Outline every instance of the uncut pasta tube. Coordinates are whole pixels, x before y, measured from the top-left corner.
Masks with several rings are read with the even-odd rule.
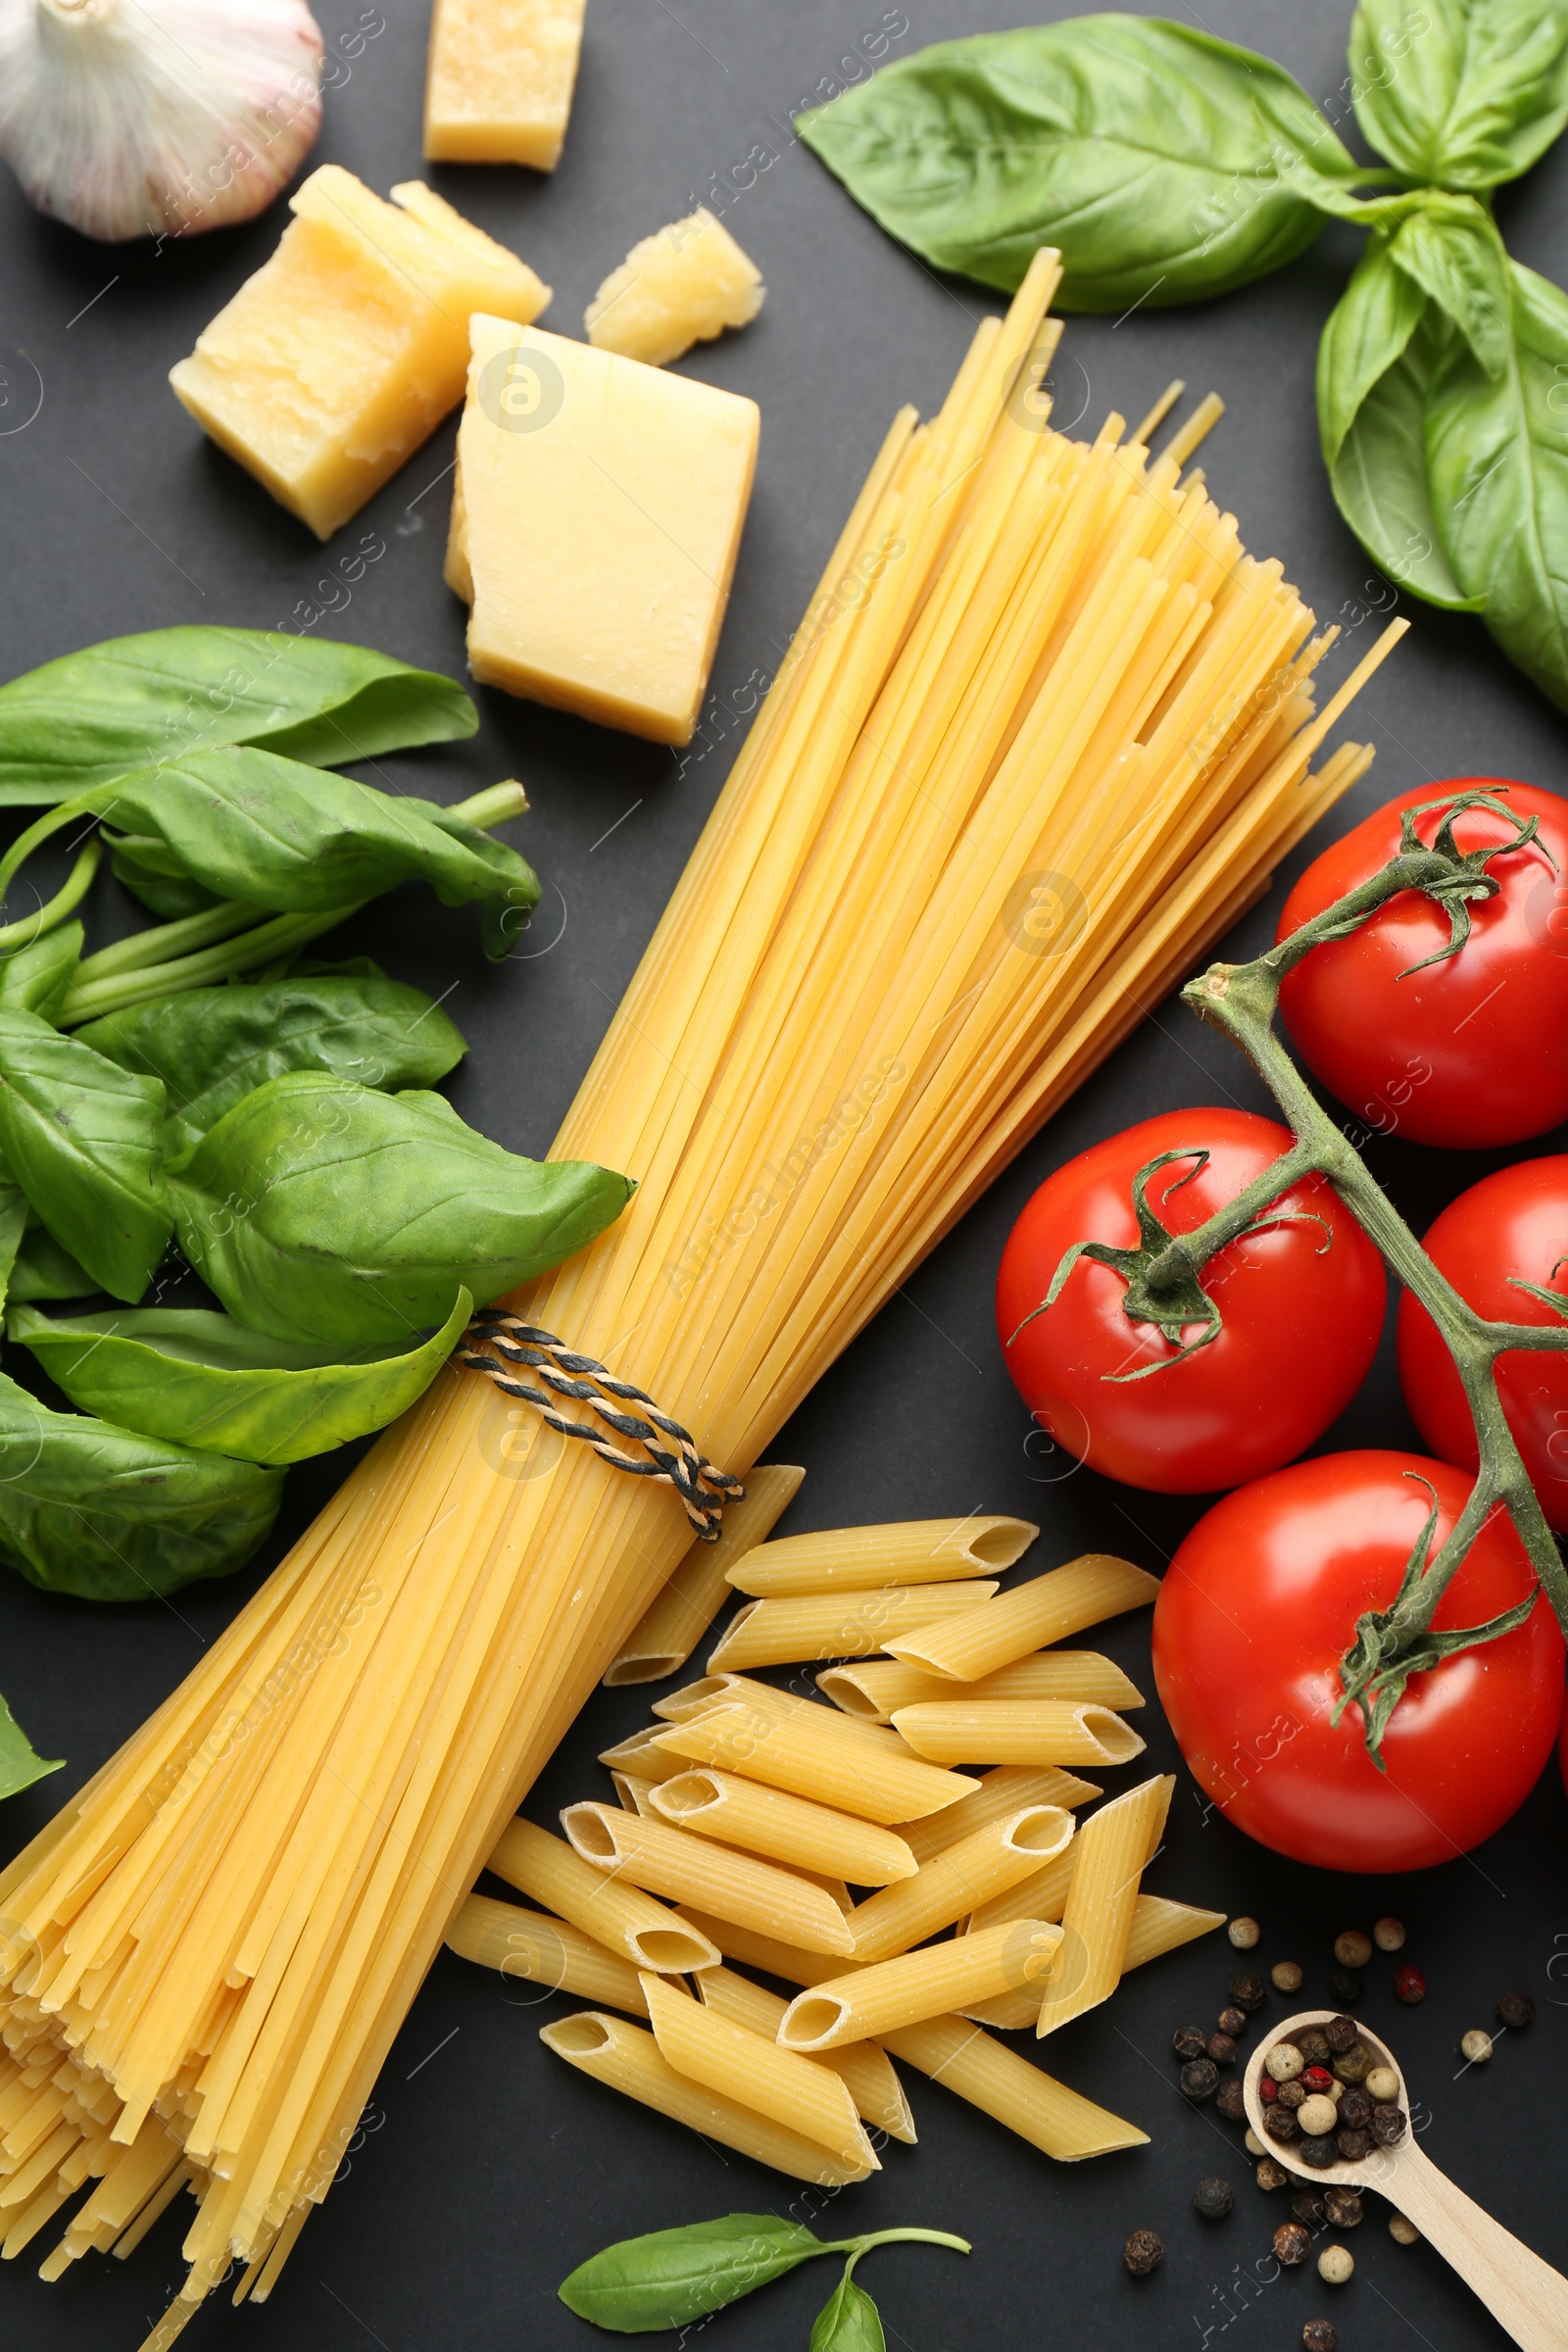
[[[1127,1675],[1109,1659],[1092,1651],[1054,1650],[1026,1658],[963,1688],[964,1696],[992,1700],[1072,1700],[1120,1709],[1141,1707],[1148,1702]],[[853,1718],[876,1725],[888,1725],[895,1710],[923,1702],[953,1699],[956,1689],[952,1679],[897,1660],[874,1661],[836,1666],[814,1677],[818,1688],[834,1704]]]
[[[899,1633],[965,1615],[999,1590],[994,1580],[979,1579],[968,1582],[812,1594],[751,1601],[736,1614],[708,1660],[709,1673],[821,1659],[872,1654],[890,1646]]]
[[[844,2082],[862,2120],[906,2143],[915,2144],[917,2137],[912,2115],[896,2072],[882,2049],[868,2041],[814,2055],[806,2062],[829,2068]],[[695,1979],[698,1997],[708,2008],[774,2043],[788,2004],[784,1999],[725,1966],[702,1971]]]
[[[744,1854],[686,1835],[663,1821],[630,1816],[594,1801],[565,1807],[561,1818],[568,1838],[586,1863],[622,1881],[780,1935],[806,1948],[848,1955],[853,1949],[853,1936],[843,1912],[829,1893],[807,1880]]]
[[[651,1975],[643,1982],[649,2016],[662,2054],[678,2073],[740,2105],[756,2110],[825,2149],[848,2168],[880,2169],[847,2085],[835,2073],[786,2049]]]
[[[1146,1742],[1110,1709],[1061,1700],[1015,1700],[972,1698],[967,1695],[903,1707],[894,1714],[893,1726],[915,1752],[935,1762],[1038,1765],[1095,1764],[1103,1766],[1125,1764],[1144,1751]]]
[[[778,2032],[781,2046],[804,2053],[893,2034],[902,2027],[1050,1978],[1062,1942],[1062,1930],[1046,1922],[1020,1922],[928,1946],[820,1983],[792,2001]]]
[[[648,2015],[639,1970],[571,1924],[478,1894],[467,1896],[448,1929],[446,1943],[460,1957],[500,1973],[641,2016]]]
[[[918,1866],[906,1842],[891,1830],[786,1792],[710,1769],[686,1773],[658,1785],[650,1792],[650,1809],[675,1826],[803,1870],[830,1874],[858,1886],[880,1886],[913,1877]]]
[[[847,2166],[811,2141],[757,2112],[677,2073],[662,2056],[652,2034],[612,2016],[583,2012],[541,2028],[540,2040],[577,2070],[708,2137],[796,2179],[825,2186],[841,2186],[868,2177],[868,2165]]]
[[[1036,2032],[1043,2036],[1109,1996],[1123,1972],[1143,1868],[1162,1836],[1175,1784],[1174,1776],[1159,1776],[1106,1802],[1084,1823],[1075,1841],[1074,1868],[1062,1919],[1063,1946],[1060,1966],[1042,2005]]]
[[[747,1474],[745,1496],[727,1505],[719,1538],[712,1545],[694,1542],[604,1675],[605,1686],[613,1687],[661,1680],[683,1666],[732,1593],[729,1572],[762,1543],[804,1482],[805,1470],[797,1466],[768,1464],[755,1467]]]
[[[886,1826],[902,1825],[939,1811],[975,1788],[974,1780],[943,1770],[908,1753],[846,1745],[832,1735],[835,1720],[826,1708],[812,1706],[795,1715],[760,1716],[746,1707],[718,1707],[699,1717],[672,1725],[656,1744],[693,1762],[710,1765]]]
[[[601,1944],[626,1956],[638,1967],[673,1975],[715,1964],[720,1955],[709,1941],[627,1880],[607,1878],[603,1869],[593,1868],[567,1843],[520,1817],[510,1823],[490,1854],[487,1866],[493,1873],[570,1922]]]
[[[1040,1576],[959,1618],[893,1635],[886,1645],[897,1658],[970,1683],[1023,1657],[1035,1649],[1065,1639],[1091,1625],[1153,1601],[1159,1590],[1158,1579],[1111,1555],[1091,1554]]]
[[[1061,1808],[1035,1806],[981,1828],[923,1866],[916,1875],[866,1899],[852,1914],[855,1958],[861,1963],[874,1963],[904,1951],[964,1916],[988,1896],[1020,1880],[1037,1876],[1042,1863],[1062,1854],[1075,1834],[1073,1814]]]
[[[859,1527],[789,1537],[752,1549],[727,1569],[729,1585],[754,1597],[773,1597],[940,1583],[968,1576],[983,1577],[1009,1569],[1038,1537],[1039,1529],[1026,1521],[1004,1516],[970,1517],[962,1521],[927,1520]]]

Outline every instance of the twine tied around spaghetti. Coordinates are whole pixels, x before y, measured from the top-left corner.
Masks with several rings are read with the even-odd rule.
[[[477,1310],[454,1355],[466,1366],[486,1375],[502,1392],[535,1406],[551,1429],[586,1443],[612,1467],[674,1487],[700,1541],[717,1542],[725,1503],[744,1496],[744,1483],[706,1458],[687,1430],[641,1390],[590,1356],[570,1349],[559,1338],[495,1306]],[[590,1422],[570,1419],[555,1406],[545,1389],[584,1405],[620,1438],[642,1448],[638,1454],[622,1450]],[[510,1365],[535,1370],[545,1390],[516,1378]]]

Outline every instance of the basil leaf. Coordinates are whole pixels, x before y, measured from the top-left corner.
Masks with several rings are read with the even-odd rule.
[[[461,1288],[446,1324],[428,1340],[364,1362],[334,1362],[323,1349],[266,1338],[218,1313],[187,1309],[129,1310],[55,1321],[24,1305],[11,1310],[7,1336],[29,1348],[50,1377],[76,1406],[150,1437],[246,1461],[279,1465],[320,1454],[389,1424],[424,1392],[456,1348],[472,1310],[468,1293]]]
[[[1390,238],[1374,234],[1324,329],[1319,348],[1317,385],[1319,422],[1325,460],[1331,468],[1367,397],[1403,352],[1427,311],[1427,298],[1419,286],[1393,263]]]
[[[1568,709],[1568,296],[1536,272],[1510,262],[1511,331],[1509,364],[1500,380],[1489,376],[1468,345],[1455,336],[1435,370],[1426,402],[1426,461],[1438,531],[1454,576],[1466,594],[1480,602],[1488,627],[1510,658],[1561,708]]]
[[[110,864],[117,879],[151,911],[167,921],[180,920],[219,904],[218,895],[186,876],[167,874],[144,862],[137,853],[140,844],[122,837],[113,849]]]
[[[190,1582],[230,1573],[251,1557],[271,1528],[281,1495],[282,1472],[168,1445],[88,1417],[53,1413],[12,1381],[0,1375],[0,1558],[41,1589],[101,1601],[135,1601],[173,1592]]]
[[[575,1252],[617,1217],[633,1190],[626,1178],[583,1162],[535,1162],[513,1154],[466,1126],[441,1097],[416,1091],[388,1096],[321,1073],[302,1071],[271,1079],[237,1102],[192,1151],[171,1164],[169,1178],[181,1249],[236,1321],[275,1338],[315,1340],[336,1350],[391,1344],[445,1318],[460,1283],[483,1305]]]
[[[1390,247],[1392,262],[1438,305],[1469,343],[1489,375],[1499,377],[1508,366],[1510,346],[1510,299],[1505,251],[1492,217],[1472,198],[1432,193],[1400,222]]]
[[[876,2303],[847,2273],[812,2326],[808,2352],[886,2352],[886,2341]]]
[[[1479,611],[1483,600],[1467,597],[1457,582],[1441,544],[1428,484],[1425,446],[1425,405],[1432,372],[1446,340],[1446,329],[1424,318],[1397,358],[1366,395],[1329,466],[1331,485],[1342,515],[1386,575],[1425,601],[1446,610]]]
[[[1538,160],[1568,122],[1568,9],[1561,0],[1361,0],[1352,23],[1349,52],[1356,117],[1368,141],[1410,178],[1460,190],[1481,192],[1517,176]]]
[[[163,1143],[171,1156],[189,1149],[242,1097],[272,1077],[300,1069],[325,1071],[381,1091],[431,1087],[454,1067],[466,1050],[466,1041],[444,1012],[422,991],[385,979],[334,973],[196,990],[104,1016],[75,1032],[77,1039],[124,1068],[163,1079],[170,1110]]]
[[[0,806],[55,803],[135,767],[215,745],[263,742],[294,759],[327,766],[474,734],[478,716],[467,695],[451,679],[408,666],[368,649],[252,629],[187,625],[107,641],[44,665],[0,687]]]
[[[96,1295],[102,1286],[34,1220],[24,1232],[12,1268],[6,1295],[10,1300],[70,1299]]]
[[[742,2297],[825,2250],[821,2242],[803,2226],[769,2215],[733,2214],[701,2224],[650,2233],[612,2245],[580,2266],[560,2286],[559,2297],[573,2313],[608,2330],[631,2333],[680,2328]]]
[[[37,1756],[16,1720],[4,1697],[0,1695],[0,1799],[20,1792],[45,1777],[62,1769],[64,1760],[44,1761]]]
[[[160,1081],[127,1071],[27,1011],[0,1009],[0,1148],[11,1170],[52,1237],[95,1278],[95,1286],[130,1301],[142,1296],[171,1237],[172,1217],[163,1177],[159,1140],[166,1102]]]
[[[0,1302],[4,1301],[10,1290],[18,1257],[24,1236],[30,1209],[24,1194],[7,1175],[0,1173]]]
[[[127,774],[80,795],[83,805],[131,834],[138,866],[150,872],[192,877],[217,896],[284,912],[312,913],[363,902],[407,881],[424,879],[446,906],[484,902],[486,950],[493,957],[508,955],[540,891],[534,872],[515,851],[443,808],[410,797],[397,797],[262,750],[227,747]]]
[[[0,958],[0,1008],[15,1008],[33,1012],[51,1021],[70,985],[84,945],[84,929],[80,921],[69,921]]]
[[[939,44],[882,68],[874,77],[798,119],[801,136],[883,226],[938,268],[961,271],[1004,290],[1015,288],[1038,246],[1059,246],[1066,273],[1055,304],[1066,311],[1118,312],[1146,299],[1158,307],[1221,293],[1273,270],[1310,245],[1322,225],[1312,186],[1364,176],[1300,85],[1270,60],[1174,22],[1110,13]]]

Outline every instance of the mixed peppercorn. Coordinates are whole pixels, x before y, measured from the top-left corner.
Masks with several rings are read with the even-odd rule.
[[[1294,2041],[1276,2043],[1267,2051],[1257,2088],[1264,2107],[1264,2136],[1290,2149],[1295,2159],[1313,2169],[1363,2162],[1375,2147],[1394,2148],[1405,2137],[1409,2120],[1398,2102],[1399,2084],[1396,2072],[1380,2062],[1348,2015],[1331,2018],[1323,2027],[1304,2028]]]

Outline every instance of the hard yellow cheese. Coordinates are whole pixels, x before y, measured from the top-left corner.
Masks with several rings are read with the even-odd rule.
[[[760,271],[713,215],[701,207],[695,214],[668,224],[634,246],[624,262],[602,284],[584,318],[589,340],[598,347],[659,367],[677,359],[697,341],[713,339],[726,328],[747,325],[761,309],[764,291]]]
[[[395,471],[464,395],[469,314],[500,308],[527,322],[545,307],[550,291],[522,262],[481,232],[422,183],[405,183],[384,203],[342,168],[327,165],[313,173],[290,201],[294,216],[271,259],[238,290],[170,375],[175,393],[208,433],[323,540],[343,524]]]
[[[574,86],[581,40],[584,0],[435,0],[429,50],[423,151],[428,160],[514,162],[551,171],[561,155]]]
[[[693,734],[723,614],[754,474],[760,418],[751,400],[500,318],[476,315],[448,556],[448,583],[471,602],[467,658],[475,679],[662,743],[683,745]]]

